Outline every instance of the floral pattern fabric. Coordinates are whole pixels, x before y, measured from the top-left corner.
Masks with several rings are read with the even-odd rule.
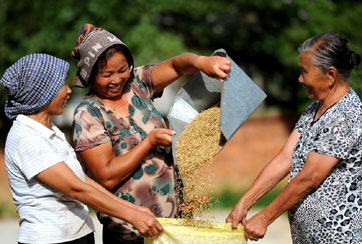
[[[332,106],[317,120],[313,122],[320,102],[316,101],[307,108],[297,123],[295,128],[300,134],[300,138],[294,148],[289,180],[293,179],[303,167],[309,152],[314,152],[338,158],[340,161],[334,166],[320,186],[308,194],[289,211],[289,217],[293,242],[294,244],[345,243],[358,244],[362,243],[362,141],[361,133],[362,129],[362,104],[357,94],[351,88],[348,93]]]
[[[89,149],[110,141],[112,143],[113,157],[126,153],[138,144],[155,128],[166,128],[165,123],[160,113],[157,111],[152,102],[155,94],[151,78],[152,66],[142,66],[135,69],[133,80],[128,82],[124,88],[125,93],[129,102],[129,117],[121,117],[106,107],[92,95],[86,95],[75,111],[73,127],[73,140],[75,148],[77,152]],[[152,150],[143,160],[140,165],[130,177],[120,184],[118,188],[114,189],[113,193],[134,204],[141,205],[148,208],[158,217],[175,217],[176,213],[175,180],[174,169],[171,154],[161,147],[157,147]],[[98,215],[105,228],[108,229],[107,233],[112,233],[113,237],[125,241],[138,241],[142,238],[133,226],[121,220],[103,215]]]

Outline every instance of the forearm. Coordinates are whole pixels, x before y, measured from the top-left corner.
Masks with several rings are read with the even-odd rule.
[[[249,209],[251,208],[254,203],[272,189],[283,179],[288,175],[289,169],[280,165],[275,161],[278,159],[274,159],[274,160],[264,167],[257,177],[252,185],[245,194],[241,197],[240,202]]]
[[[110,192],[101,185],[96,182],[92,179],[87,176],[85,176],[86,180],[86,183],[94,187],[98,190],[102,192],[106,195],[113,199],[116,199],[116,196]],[[136,205],[133,204],[127,201],[120,198],[117,198],[117,201],[120,203],[132,208],[136,208]]]
[[[149,142],[147,136],[145,139],[127,153],[120,155],[111,159],[106,165],[104,169],[104,178],[102,181],[102,185],[111,190],[112,189],[128,177],[135,171],[142,161],[142,160],[150,151],[153,147]]]
[[[160,63],[155,65],[152,71],[152,79],[155,90],[158,92],[162,91],[164,88],[176,80],[187,74],[192,74],[201,69],[202,65],[201,61],[205,56],[201,56],[191,53],[183,53],[183,54],[173,57]]]
[[[185,53],[170,59],[172,60],[171,64],[176,73],[180,76],[188,74],[192,74],[201,69],[200,62],[200,60],[204,57],[191,53]]]
[[[309,192],[318,187],[327,176],[332,168],[339,162],[339,159],[331,156],[319,154],[314,152],[310,152],[305,163],[303,168],[288,184],[282,192],[278,195],[276,199],[261,212],[265,217],[269,224],[274,221],[280,215],[291,208],[305,197]]]
[[[290,209],[296,204],[304,198],[314,187],[314,185],[312,181],[308,179],[302,179],[299,177],[295,177],[283,190],[269,205],[260,212],[265,218],[268,223],[268,225],[281,215],[286,211]]]
[[[288,175],[290,168],[292,157],[293,148],[301,135],[295,130],[293,130],[288,139],[286,143],[281,150],[264,168],[258,176],[253,184],[240,200],[241,204],[249,208],[261,197],[273,188],[284,178]]]
[[[115,201],[113,195],[100,186],[96,187],[91,184],[86,183],[79,187],[80,188],[73,189],[72,193],[70,194],[72,198],[74,198],[80,201],[95,210],[108,215],[130,222],[134,212],[134,209],[121,202]]]

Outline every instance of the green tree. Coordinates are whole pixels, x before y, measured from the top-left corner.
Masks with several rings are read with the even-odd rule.
[[[354,50],[361,54],[362,32],[362,2],[350,0],[341,1],[331,0],[234,0],[230,1],[216,0],[195,0],[191,1],[171,0],[157,0],[153,1],[139,0],[90,0],[86,1],[72,0],[46,1],[10,0],[0,0],[0,75],[19,58],[32,52],[45,52],[67,60],[71,63],[70,78],[76,73],[76,63],[70,56],[79,29],[82,24],[89,23],[102,27],[116,34],[129,46],[135,57],[136,65],[154,63],[186,51],[193,51],[201,54],[210,55],[214,49],[224,48],[232,59],[237,63],[254,79],[261,85],[268,95],[266,104],[294,110],[297,106],[302,110],[309,101],[297,80],[299,74],[297,48],[305,39],[320,32],[331,31],[340,33],[349,39]],[[361,65],[354,73],[351,84],[358,93],[362,95],[361,72]],[[1,135],[5,135],[10,123],[5,117],[2,108],[0,114],[0,123]],[[1,106],[5,103],[5,92],[0,86]],[[75,88],[74,92],[83,92]]]

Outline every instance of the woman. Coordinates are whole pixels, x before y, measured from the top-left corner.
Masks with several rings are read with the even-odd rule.
[[[117,37],[105,30],[87,24],[81,27],[75,48],[72,54],[78,61],[78,75],[73,84],[82,87],[89,87],[89,91],[75,111],[73,140],[75,147],[94,179],[106,188],[131,203],[147,207],[158,217],[175,217],[177,212],[175,190],[174,169],[170,155],[164,148],[171,145],[171,137],[174,132],[167,129],[163,118],[153,105],[153,99],[168,85],[182,76],[200,70],[210,76],[220,79],[225,79],[230,71],[231,62],[225,58],[219,57],[206,57],[188,53],[177,56],[157,64],[142,66],[135,68],[133,58],[128,48]],[[110,243],[136,242],[143,243],[142,237],[129,224],[104,216],[99,216],[103,226],[103,243]],[[158,139],[164,137],[164,140],[154,141],[149,137],[154,133]]]
[[[257,240],[265,235],[268,225],[288,209],[293,243],[362,243],[362,145],[361,129],[362,125],[362,104],[359,97],[349,86],[348,82],[353,68],[360,63],[361,59],[359,55],[351,51],[347,45],[347,40],[335,34],[329,33],[323,33],[306,40],[299,49],[300,55],[300,71],[299,82],[303,84],[309,97],[315,101],[305,110],[283,148],[262,170],[252,185],[235,206],[227,218],[226,222],[232,222],[233,229],[240,221],[244,226],[246,239]],[[290,173],[288,184],[278,196],[267,207],[251,218],[246,220],[247,212],[256,201],[270,190],[285,177]]]
[[[115,196],[85,175],[72,147],[68,144],[63,134],[51,121],[51,116],[62,114],[71,91],[65,82],[69,66],[67,62],[46,54],[30,54],[20,59],[7,70],[0,81],[9,95],[5,107],[5,113],[9,119],[15,119],[6,140],[5,153],[5,162],[14,203],[20,218],[18,239],[18,243],[94,243],[94,227],[85,204],[96,210],[130,222],[145,236],[153,236],[158,234],[162,231],[162,227],[148,209],[130,204],[122,199],[115,200]]]

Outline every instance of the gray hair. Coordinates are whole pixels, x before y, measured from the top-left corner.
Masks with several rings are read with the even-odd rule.
[[[350,79],[352,73],[352,69],[360,63],[361,59],[360,55],[350,50],[347,44],[348,40],[342,37],[337,34],[327,32],[319,34],[308,39],[298,48],[299,53],[307,52],[311,52],[311,60],[312,64],[319,68],[324,72],[326,72],[328,68],[332,66],[336,68],[339,74],[347,81]]]

